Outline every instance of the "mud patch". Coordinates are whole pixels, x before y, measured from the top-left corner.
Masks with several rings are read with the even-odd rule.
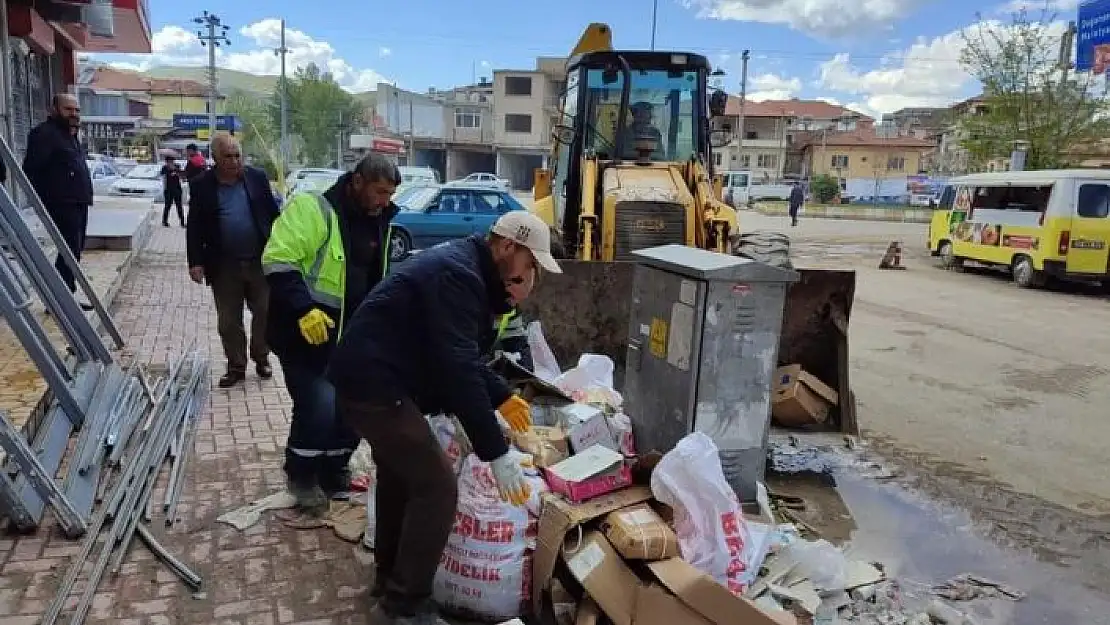
[[[874,454],[873,449],[850,451],[836,438],[817,446],[817,453],[797,450],[814,443],[797,443],[798,438],[788,454],[777,454],[783,442],[776,439],[768,485],[774,493],[804,500],[804,510],[792,512],[825,538],[841,545],[852,559],[881,562],[904,589],[908,606],[922,606],[935,597],[934,587],[960,574],[970,573],[997,580],[1029,594],[1022,601],[976,600],[951,604],[985,624],[1110,624],[1110,519],[1085,518],[1081,515],[981,484],[981,478],[907,456],[892,465]],[[975,498],[982,500],[978,507],[966,505]]]

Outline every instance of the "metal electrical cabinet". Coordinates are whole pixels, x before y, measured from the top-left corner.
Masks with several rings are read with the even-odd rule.
[[[725,476],[742,502],[755,500],[755,483],[763,478],[770,419],[773,373],[776,367],[786,293],[790,284],[797,281],[798,273],[738,257],[677,245],[667,245],[633,252],[636,257],[624,391],[627,412],[632,420],[638,450],[667,452],[686,434],[699,430],[712,438],[719,449]]]

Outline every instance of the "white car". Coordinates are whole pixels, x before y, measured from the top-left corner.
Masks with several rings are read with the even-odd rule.
[[[161,174],[162,164],[141,164],[129,171],[127,175],[111,183],[110,192],[114,195],[128,197],[146,198],[159,200],[163,198],[163,182]]]
[[[122,178],[122,174],[113,163],[105,160],[90,160],[85,161],[87,165],[93,185],[94,194],[104,194],[110,192],[111,185]]]
[[[435,170],[428,167],[400,166],[398,169],[401,176],[402,184],[439,184],[439,175]]]
[[[473,173],[461,179],[449,183],[449,186],[457,186],[461,185],[470,186],[482,186],[498,188],[507,190],[511,189],[511,184],[508,180],[491,173]]]

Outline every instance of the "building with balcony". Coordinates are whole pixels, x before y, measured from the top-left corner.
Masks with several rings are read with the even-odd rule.
[[[547,166],[552,130],[558,118],[559,100],[565,88],[565,58],[539,57],[534,70],[495,70],[493,82],[493,140],[496,157],[496,174],[509,180],[515,188],[530,189],[533,185],[534,169]]]
[[[137,74],[118,70],[105,66],[88,65],[79,67],[76,88],[82,112],[82,133],[87,152],[114,155],[123,155],[136,158],[149,158],[149,153],[134,154],[131,149],[133,141],[147,126],[143,122],[151,118],[151,101],[148,82]]]
[[[109,52],[148,53],[152,50],[149,11],[146,0],[68,0],[64,2],[53,0],[37,0],[33,3],[13,0],[4,0],[0,14],[0,53],[3,57],[1,83],[4,92],[0,102],[3,121],[2,132],[20,159],[26,147],[27,135],[32,127],[45,119],[54,95],[61,92],[76,92],[78,83],[77,56],[78,52]]]
[[[493,106],[493,83],[484,77],[476,84],[457,87],[449,90],[430,91],[429,95],[442,103],[445,118],[447,150],[445,168],[446,180],[458,179],[475,172],[495,172],[495,165],[493,145],[494,141]]]
[[[153,119],[170,120],[176,114],[209,114],[209,85],[193,80],[183,79],[166,79],[152,78],[147,79],[152,108],[151,115]],[[221,93],[216,96],[216,115],[226,113],[223,105],[226,100],[226,95]]]

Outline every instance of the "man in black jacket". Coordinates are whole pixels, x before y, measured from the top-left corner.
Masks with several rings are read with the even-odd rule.
[[[293,406],[292,422],[286,447],[284,468],[289,488],[300,507],[317,514],[326,512],[329,499],[349,490],[348,462],[360,438],[336,417],[334,391],[324,377],[328,359],[348,320],[368,293],[388,272],[389,223],[399,210],[390,199],[401,179],[397,167],[383,155],[369,154],[322,195],[303,193],[290,199],[274,226],[263,255],[263,269],[271,290],[267,331],[268,343],[279,358]]]
[[[93,202],[93,187],[84,152],[77,137],[80,121],[78,99],[71,94],[63,93],[54,95],[50,116],[30,132],[27,139],[27,148],[23,163],[23,169],[76,260],[80,261],[85,241],[89,207]],[[55,263],[58,272],[72,293],[76,291],[75,275],[59,253]],[[81,302],[82,309],[91,310],[91,304]]]
[[[433,580],[453,524],[457,497],[454,471],[422,415],[430,413],[453,413],[459,417],[479,458],[489,463],[503,498],[519,506],[527,501],[529,490],[517,459],[510,453],[496,416],[498,412],[515,431],[530,428],[530,409],[485,362],[494,315],[507,313],[511,304],[506,284],[521,284],[539,267],[555,273],[561,271],[550,253],[550,231],[539,218],[525,211],[512,211],[499,219],[487,237],[476,236],[427,250],[405,262],[371,292],[353,316],[332,357],[327,374],[336,389],[339,414],[370,444],[377,472],[375,557],[377,570],[374,593],[385,598],[376,608],[378,623],[439,623],[430,600]]]
[[[218,331],[228,363],[226,372],[218,382],[219,388],[228,388],[244,380],[248,356],[248,343],[243,324],[244,302],[252,315],[249,357],[255,361],[257,374],[265,380],[272,376],[265,335],[268,303],[268,285],[262,272],[261,255],[279,210],[265,173],[261,170],[243,165],[240,146],[235,138],[222,133],[212,139],[212,146],[216,167],[202,173],[190,182],[189,217],[187,221],[187,253],[190,278],[198,284],[208,283],[212,288],[217,314]]]

